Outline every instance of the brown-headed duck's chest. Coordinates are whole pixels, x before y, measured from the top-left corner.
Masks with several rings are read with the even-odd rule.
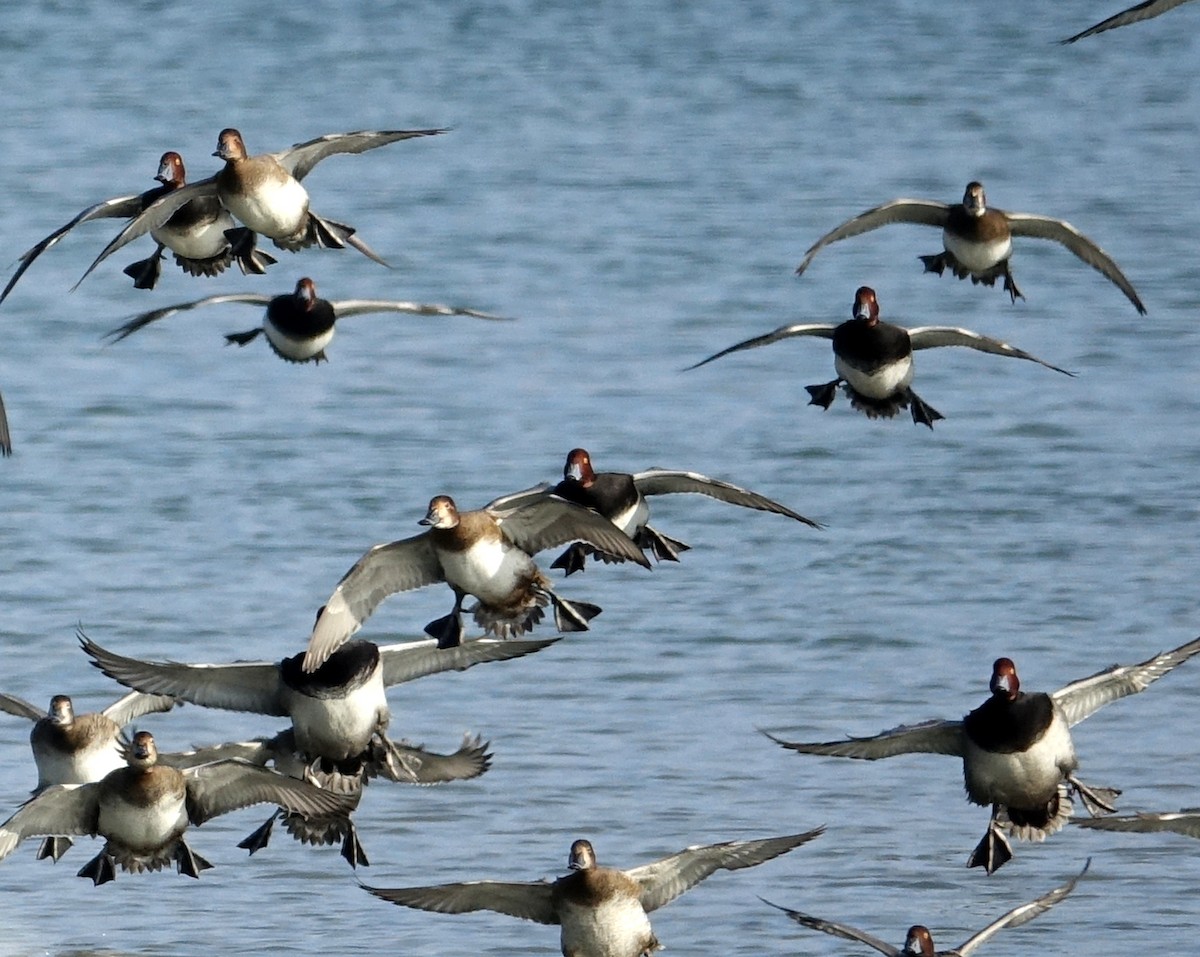
[[[625,899],[636,901],[640,898],[640,886],[621,872],[608,868],[593,867],[573,872],[555,881],[553,896],[558,901],[567,902],[576,907],[587,908],[597,908],[612,901]]]
[[[78,717],[68,726],[57,725],[47,720],[39,721],[31,734],[31,744],[35,750],[46,749],[68,755],[110,747],[121,731],[111,720],[99,714],[89,714]]]
[[[963,241],[971,243],[993,243],[1007,239],[1010,235],[1010,228],[1006,217],[1001,211],[987,208],[980,216],[969,213],[961,206],[955,206],[948,213],[944,231]]]

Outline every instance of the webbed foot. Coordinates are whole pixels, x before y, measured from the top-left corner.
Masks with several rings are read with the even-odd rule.
[[[251,855],[267,846],[276,820],[282,812],[277,810],[259,827],[244,839],[237,844],[239,848],[247,849]]]
[[[52,859],[56,863],[74,843],[70,837],[59,835],[52,835],[44,838],[37,854],[36,860]]]
[[[985,834],[970,856],[967,863],[968,867],[984,867],[988,875],[992,874],[1012,858],[1013,854],[1009,841],[993,820],[989,825]]]
[[[660,561],[679,561],[678,553],[690,549],[689,545],[669,537],[647,525],[636,534],[635,541],[641,548],[650,550],[656,559]]]
[[[923,401],[910,389],[908,395],[913,424],[924,424],[932,430],[934,421],[944,419],[943,415]]]
[[[91,878],[96,886],[115,880],[116,876],[115,862],[107,851],[103,851],[77,871],[77,876]]]
[[[821,385],[810,385],[805,387],[811,398],[808,404],[819,406],[827,410],[836,397],[838,386],[842,380],[836,379],[828,383]]]
[[[134,287],[138,289],[153,289],[161,274],[161,265],[163,246],[159,243],[154,254],[148,258],[131,264],[122,270],[125,274],[134,280]]]
[[[180,838],[175,851],[175,857],[179,873],[193,878],[198,879],[202,870],[211,869],[213,865],[194,851]]]

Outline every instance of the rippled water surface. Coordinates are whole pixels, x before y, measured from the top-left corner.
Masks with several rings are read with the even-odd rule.
[[[796,756],[776,748],[757,729],[818,740],[967,711],[983,698],[993,657],[1013,656],[1028,688],[1052,689],[1114,662],[1137,661],[1198,635],[1200,384],[1197,146],[1200,142],[1199,8],[1061,48],[1054,44],[1119,4],[726,3],[573,5],[556,3],[177,6],[100,1],[29,5],[5,17],[1,62],[0,230],[9,260],[90,203],[150,187],[161,151],[180,150],[194,178],[210,174],[218,130],[235,125],[258,152],[344,129],[447,126],[449,134],[324,163],[306,181],[318,212],[349,223],[397,268],[389,272],[353,252],[282,253],[267,276],[192,280],[170,265],[154,292],[134,291],[119,267],[150,252],[143,239],[68,292],[116,225],[87,223],[35,263],[1,308],[0,380],[17,454],[0,464],[0,689],[41,703],[61,691],[93,710],[120,694],[76,649],[76,626],[120,653],[188,661],[282,658],[302,648],[316,607],[369,544],[414,534],[430,496],[446,491],[467,507],[558,474],[567,449],[587,446],[600,469],[690,468],[752,486],[825,524],[824,530],[679,495],[653,502],[655,525],[694,546],[677,566],[592,568],[560,589],[605,608],[593,628],[531,658],[417,681],[391,691],[394,733],[449,751],[468,729],[491,739],[495,765],[480,780],[432,789],[373,783],[357,816],[373,885],[562,874],[570,840],[588,835],[603,861],[628,867],[694,844],[829,826],[821,840],[753,871],[718,875],[653,916],[670,954],[857,954],[855,946],[800,930],[757,897],[859,925],[899,944],[909,923],[927,922],[944,948],[1095,860],[1072,900],[990,946],[990,953],[1188,953],[1197,934],[1198,844],[1182,837],[1108,835],[1069,828],[989,877],[963,867],[988,815],[964,802],[954,760],[916,754],[872,765]],[[0,953],[19,955],[329,954],[555,954],[557,930],[491,915],[451,918],[390,907],[365,895],[334,848],[306,849],[280,835],[250,860],[234,844],[266,815],[261,807],[218,818],[189,838],[217,866],[198,882],[174,874],[126,875],[99,889],[73,875],[96,848],[86,839],[56,866],[34,861],[32,841],[0,865]],[[903,324],[958,324],[1007,339],[1078,376],[956,349],[919,354],[917,390],[947,417],[933,430],[807,406],[803,385],[832,377],[828,343],[798,339],[681,372],[716,349],[790,321],[842,321],[860,284],[876,288],[885,316]],[[1019,242],[1013,267],[1028,300],[922,272],[916,256],[939,248],[935,230],[899,225],[827,248],[801,280],[790,274],[812,240],[852,213],[898,195],[954,199],[977,177],[996,206],[1063,216],[1106,247],[1150,308],[1142,319],[1107,281],[1052,243]],[[1198,805],[1195,663],[1077,728],[1084,780],[1122,787],[1125,810]],[[330,298],[389,297],[458,303],[518,318],[507,324],[380,315],[346,320],[321,367],[285,365],[264,347],[226,348],[220,335],[255,325],[257,309],[231,305],[177,316],[110,346],[100,336],[135,311],[222,291],[287,292],[305,274]],[[186,708],[142,722],[168,748],[277,731],[279,720]],[[445,589],[392,597],[361,633],[379,642],[412,636],[448,606]],[[25,722],[0,719],[0,815],[24,799],[34,780]]]

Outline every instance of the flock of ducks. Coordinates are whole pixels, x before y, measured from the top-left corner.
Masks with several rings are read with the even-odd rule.
[[[560,594],[533,556],[567,546],[549,567],[571,575],[593,561],[651,566],[651,560],[677,562],[687,545],[650,526],[648,496],[688,493],[822,527],[788,507],[730,482],[687,471],[596,472],[586,449],[569,451],[561,480],[501,496],[479,509],[461,510],[447,494],[433,497],[415,535],[367,549],[319,609],[306,650],[277,662],[187,663],[139,660],[107,650],[80,632],[80,645],[95,667],[131,691],[100,712],[76,715],[70,696],[55,693],[47,711],[12,695],[0,694],[0,710],[29,720],[38,781],[31,797],[0,825],[0,861],[27,838],[43,837],[37,857],[60,860],[78,835],[101,837],[106,843],[77,873],[100,886],[124,871],[175,869],[195,879],[212,865],[186,843],[185,833],[212,818],[254,804],[273,805],[269,818],[239,845],[253,853],[267,846],[276,822],[301,843],[339,846],[352,868],[370,864],[352,817],[371,779],[427,785],[479,777],[490,767],[489,743],[471,734],[449,755],[390,737],[386,688],[425,676],[538,653],[569,633],[589,630],[601,608]],[[871,760],[924,751],[960,759],[967,799],[990,810],[988,826],[966,863],[992,873],[1013,858],[1011,840],[1041,841],[1069,823],[1075,799],[1091,815],[1080,826],[1117,831],[1174,831],[1200,838],[1200,811],[1115,816],[1117,789],[1083,783],[1070,728],[1107,704],[1143,690],[1200,652],[1200,638],[1139,663],[1109,668],[1049,693],[1023,691],[1012,659],[994,661],[987,699],[961,719],[902,725],[873,736],[826,742],[771,741],[799,754]],[[263,275],[278,260],[258,246],[260,237],[285,250],[350,247],[387,265],[349,226],[314,213],[301,181],[323,158],[446,133],[443,129],[370,131],[326,135],[274,153],[251,155],[237,129],[225,129],[214,154],[225,163],[217,174],[189,184],[179,153],[163,153],[153,190],[94,203],[25,252],[0,296],[1,304],[36,260],[80,224],[103,218],[126,221],[79,281],[127,244],[149,232],[156,250],[123,270],[140,290],[155,288],[167,249],[188,276],[215,276],[236,264],[246,275]],[[647,915],[719,870],[738,870],[770,861],[821,836],[817,828],[796,834],[699,846],[626,870],[601,865],[588,839],[571,844],[566,875],[553,881],[473,881],[432,886],[363,889],[393,904],[446,914],[487,910],[559,927],[565,957],[644,957],[660,947]],[[1026,360],[1068,376],[1073,374],[1002,341],[955,327],[904,328],[882,321],[877,293],[865,285],[855,292],[851,319],[840,324],[792,324],[730,346],[689,368],[741,351],[804,335],[832,340],[836,378],[808,388],[812,403],[828,410],[839,390],[867,417],[892,417],[907,407],[915,424],[932,425],[944,417],[912,390],[914,351],[949,345]],[[981,183],[971,182],[959,204],[900,198],[866,210],[818,238],[795,271],[802,275],[825,246],[895,222],[940,227],[943,251],[920,257],[926,271],[951,274],[1022,297],[1009,265],[1014,236],[1056,241],[1115,284],[1140,314],[1147,311],[1136,290],[1109,255],[1066,221],[989,207]],[[226,293],[139,313],[108,334],[116,341],[175,313],[214,304],[242,303],[266,309],[260,326],[225,336],[239,346],[263,336],[279,357],[297,363],[323,361],[338,319],[377,311],[499,319],[471,309],[404,301],[320,299],[313,279],[301,277],[290,294]],[[160,752],[151,733],[128,727],[179,703],[286,718],[290,725],[276,735],[180,752]],[[1001,929],[1026,923],[1068,897],[1091,862],[1066,882],[1002,915],[951,951],[937,952],[928,927],[913,924],[901,949],[850,926],[770,903],[800,925],[893,955],[970,954]],[[424,626],[429,638],[382,646],[355,636],[381,603],[394,594],[443,582],[454,596],[450,613]],[[1157,15],[1186,0],[1148,0],[1062,42]],[[559,636],[526,638],[550,610]],[[8,424],[0,398],[0,451],[12,453]],[[469,614],[484,636],[468,638],[462,617]]]

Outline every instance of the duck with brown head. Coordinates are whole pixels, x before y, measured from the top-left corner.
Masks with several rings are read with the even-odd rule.
[[[819,251],[832,243],[894,223],[911,223],[942,228],[943,252],[919,257],[927,271],[941,275],[947,268],[960,279],[970,277],[973,283],[991,286],[1000,278],[1012,301],[1024,297],[1013,278],[1009,262],[1012,252],[1012,237],[1021,236],[1057,242],[1081,260],[1101,273],[1122,291],[1140,314],[1147,312],[1135,289],[1108,254],[1067,222],[1042,215],[1009,212],[987,205],[983,184],[973,181],[967,184],[961,202],[952,204],[929,200],[899,198],[862,212],[819,238],[807,251],[805,258],[795,271],[797,275],[803,274]]]
[[[548,925],[560,925],[561,952],[569,957],[645,957],[661,947],[647,916],[719,870],[735,870],[755,866],[783,855],[822,834],[823,827],[803,833],[767,839],[694,846],[654,862],[627,870],[600,866],[590,842],[581,838],[572,843],[568,859],[569,873],[553,881],[509,882],[487,880],[422,887],[384,888],[362,886],[372,894],[393,904],[445,914],[456,914],[487,910]]]
[[[84,276],[111,254],[139,236],[163,227],[181,205],[194,199],[214,196],[243,226],[225,232],[234,254],[241,255],[254,244],[254,232],[270,238],[278,247],[293,251],[313,245],[340,249],[349,244],[378,263],[388,264],[356,236],[352,226],[324,219],[310,209],[308,193],[300,183],[318,162],[334,154],[360,153],[406,139],[445,133],[445,129],[366,131],[331,134],[297,144],[279,152],[250,155],[239,130],[227,128],[220,132],[214,155],[226,163],[216,175],[189,184],[160,197],[138,213],[98,256]]]
[[[23,839],[37,835],[60,834],[103,836],[107,841],[101,852],[78,872],[98,885],[115,879],[117,867],[133,872],[160,870],[174,862],[179,872],[195,878],[211,865],[189,848],[183,836],[189,826],[197,826],[214,817],[256,803],[274,803],[300,813],[318,816],[349,812],[351,805],[346,797],[238,760],[218,761],[182,771],[160,763],[154,737],[146,730],[135,733],[127,754],[127,766],[110,772],[98,782],[73,786],[56,786],[39,793],[0,826],[0,860],[8,856]]]
[[[597,606],[560,597],[531,557],[541,550],[581,539],[616,558],[649,567],[649,562],[637,545],[610,521],[592,510],[552,495],[531,497],[525,492],[497,499],[480,509],[460,512],[450,495],[438,495],[431,499],[425,516],[417,522],[429,530],[413,537],[371,547],[344,576],[324,606],[319,609],[303,666],[311,672],[359,628],[381,602],[392,594],[440,582],[448,584],[456,598],[451,613],[426,625],[426,632],[438,639],[439,648],[451,648],[463,642],[462,606],[468,595],[478,599],[472,615],[485,632],[502,637],[520,636],[542,620],[546,606],[552,606],[559,631],[588,631],[588,622],[601,611]]]

